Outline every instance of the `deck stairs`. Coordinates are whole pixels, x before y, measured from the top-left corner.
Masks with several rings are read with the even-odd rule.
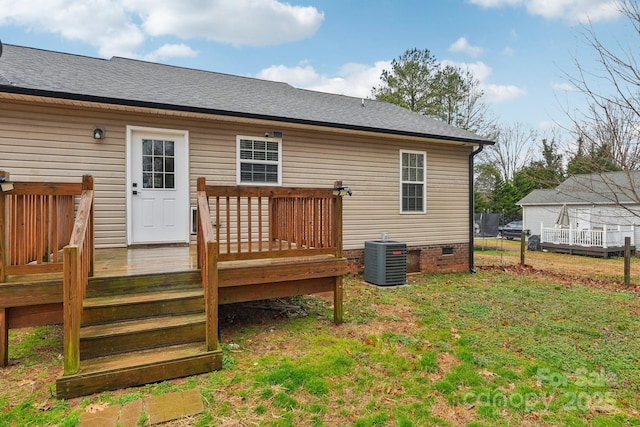
[[[204,299],[199,271],[191,271],[110,278],[90,278],[83,306],[80,334],[80,371],[74,375],[61,376],[56,383],[57,397],[69,398],[213,371],[222,368],[222,350],[206,351]]]

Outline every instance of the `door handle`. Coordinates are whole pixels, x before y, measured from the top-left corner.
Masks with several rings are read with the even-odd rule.
[[[137,187],[137,183],[133,182],[135,183],[132,183],[132,186],[134,189],[132,192],[133,195],[137,195],[138,194]]]
[[[137,195],[138,193],[138,191],[137,190],[133,190],[132,193],[133,195]]]

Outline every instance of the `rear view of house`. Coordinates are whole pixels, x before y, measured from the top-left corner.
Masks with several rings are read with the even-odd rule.
[[[118,58],[106,60],[7,45],[0,58],[0,177],[4,180],[0,197],[0,364],[8,364],[8,329],[56,322],[64,324],[63,373],[56,382],[56,395],[66,398],[211,371],[222,367],[222,354],[218,339],[218,308],[220,304],[332,291],[334,323],[342,323],[342,275],[362,269],[364,243],[386,235],[408,247],[410,271],[462,271],[472,266],[472,157],[491,141],[387,103],[296,89],[286,84]]]

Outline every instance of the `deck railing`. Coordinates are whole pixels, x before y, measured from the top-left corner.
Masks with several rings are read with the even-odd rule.
[[[60,251],[69,241],[73,226],[75,201],[82,191],[82,183],[22,182],[11,182],[13,188],[6,191],[0,191],[0,282],[6,281],[6,276],[58,272],[62,272],[62,259]],[[10,182],[8,173],[0,171],[0,175],[6,183]]]
[[[63,344],[64,366],[64,375],[72,375],[78,373],[80,362],[80,329],[83,301],[89,277],[93,275],[93,268],[95,259],[94,242],[94,201],[93,178],[89,176],[83,177],[82,192],[70,240],[64,248],[63,259],[63,312],[64,334]]]
[[[197,190],[198,222],[197,227],[198,265],[201,270],[202,283],[205,301],[206,335],[206,343],[207,351],[214,351],[219,348],[218,337],[218,261],[219,253],[218,246],[212,226],[207,195],[205,189],[204,180],[199,179]]]
[[[218,186],[206,185],[202,180],[202,188],[207,196],[214,228],[215,240],[219,245],[219,261],[327,254],[341,256],[342,228],[342,213],[341,197],[334,195],[334,188],[297,188],[242,186]]]
[[[620,247],[624,246],[625,237],[631,237],[631,245],[635,245],[634,238],[634,226],[610,226],[604,225],[600,228],[588,229],[575,229],[571,227],[564,228],[554,227],[545,227],[541,223],[541,243],[550,243],[562,245],[609,248],[612,247]]]
[[[341,182],[336,182],[333,188],[298,188],[239,186],[207,186],[204,178],[198,178],[198,192],[198,262],[201,269],[207,307],[207,342],[217,343],[217,319],[218,261],[227,261],[322,255],[330,255],[342,259],[342,188]],[[334,290],[334,321],[341,324],[343,316],[342,304],[343,294],[342,276],[336,276]]]

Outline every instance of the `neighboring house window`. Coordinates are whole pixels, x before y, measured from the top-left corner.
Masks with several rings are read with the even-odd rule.
[[[281,185],[281,166],[282,160],[281,143],[281,139],[253,137],[237,136],[237,184],[277,185]]]
[[[401,213],[426,213],[426,152],[410,151],[400,150],[400,173]]]

